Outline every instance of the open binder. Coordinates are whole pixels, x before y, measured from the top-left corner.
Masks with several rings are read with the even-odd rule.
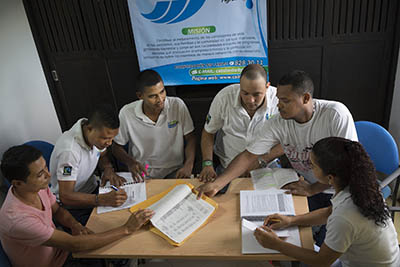
[[[192,192],[194,186],[188,182],[182,181],[178,181],[177,183],[161,193],[150,198],[130,208],[132,213],[140,209],[148,208],[154,210],[155,214],[151,220],[152,225],[150,230],[165,239],[171,244],[175,246],[180,246],[197,231],[207,223],[209,219],[215,212],[218,206],[216,202],[209,198],[203,195],[201,199],[197,200],[197,194]]]

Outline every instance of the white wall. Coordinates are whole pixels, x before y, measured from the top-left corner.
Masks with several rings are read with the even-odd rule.
[[[21,0],[0,0],[0,7],[0,116],[0,158],[8,147],[36,139],[44,140],[54,144],[57,139],[61,134],[61,130],[52,101],[32,35],[25,11]]]
[[[392,135],[396,141],[399,148],[400,148],[400,48],[399,51],[399,55],[396,74],[394,91],[392,103],[391,113],[389,125],[389,131]]]

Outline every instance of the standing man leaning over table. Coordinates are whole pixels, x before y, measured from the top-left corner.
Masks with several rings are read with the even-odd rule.
[[[193,122],[189,112],[184,102],[179,97],[168,97],[161,77],[155,70],[146,70],[139,73],[136,82],[136,95],[140,99],[124,106],[120,111],[119,117],[121,124],[119,134],[115,137],[112,150],[115,157],[126,165],[136,181],[141,181],[143,178],[142,174],[146,173],[151,178],[187,178],[191,176],[194,162],[196,141],[195,139]],[[124,147],[129,141],[129,154],[125,151]],[[145,167],[146,163],[150,168],[148,172]]]
[[[261,128],[264,123],[278,113],[278,100],[276,96],[276,88],[267,84],[267,75],[264,68],[260,65],[256,64],[250,64],[242,70],[240,78],[240,84],[236,84],[230,85],[221,90],[215,97],[212,102],[210,108],[202,134],[201,140],[201,144],[203,163],[203,168],[200,174],[200,180],[205,181],[210,181],[214,180],[216,176],[222,174],[225,169],[235,157],[246,149],[247,142],[252,139],[256,132]],[[215,153],[219,158],[221,164],[214,170],[213,163],[213,147]],[[282,148],[279,144],[275,150],[277,153],[274,158],[283,154]],[[247,171],[249,171],[255,167],[251,166]],[[264,161],[260,156],[259,161]],[[256,162],[257,167],[260,165]]]
[[[233,160],[224,173],[217,177],[214,182],[204,184],[198,188],[199,192],[199,197],[204,193],[212,197],[227,184],[246,170],[257,161],[258,156],[269,152],[276,144],[281,144],[293,168],[307,180],[302,178],[297,182],[285,186],[291,193],[308,197],[310,211],[330,205],[330,194],[321,193],[330,186],[322,184],[313,176],[310,161],[310,153],[314,144],[321,139],[332,136],[341,137],[355,141],[358,141],[356,130],[352,116],[346,106],[339,102],[315,99],[312,97],[314,86],[310,76],[303,71],[292,71],[282,77],[278,84],[277,91],[279,116],[275,116],[264,124],[262,128],[247,146],[246,150],[241,153]],[[322,244],[323,233],[317,244]]]
[[[81,223],[85,226],[94,206],[119,206],[123,204],[127,198],[126,193],[123,189],[105,194],[98,195],[98,182],[94,172],[98,165],[103,172],[101,184],[103,185],[108,181],[117,186],[121,185],[125,180],[114,173],[112,166],[108,159],[106,152],[107,147],[111,145],[113,139],[118,132],[119,122],[118,118],[114,111],[110,106],[105,105],[97,107],[90,115],[88,119],[84,118],[78,120],[70,130],[63,133],[57,141],[50,160],[51,180],[51,190],[56,195],[59,202]]]
[[[56,198],[49,189],[50,174],[47,168],[46,163],[40,151],[33,147],[26,145],[10,147],[3,155],[0,168],[4,176],[10,181],[11,185],[6,198],[0,211],[0,237],[1,243],[13,266],[22,267],[28,266],[55,267],[62,266],[68,257],[69,252],[85,251],[102,247],[131,234],[138,229],[153,216],[154,212],[147,210],[141,210],[131,215],[125,224],[108,231],[96,234],[75,220],[73,216],[56,202]],[[72,234],[56,229],[53,220],[70,230]]]

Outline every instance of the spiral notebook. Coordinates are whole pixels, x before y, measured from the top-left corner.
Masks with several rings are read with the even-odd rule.
[[[122,177],[126,179],[126,182],[119,188],[123,188],[127,194],[127,199],[124,204],[118,207],[106,206],[101,206],[97,207],[97,214],[125,209],[137,204],[145,200],[146,200],[146,183],[142,182],[143,183],[134,183],[131,173],[127,172],[118,172],[117,174]],[[105,186],[99,188],[99,194],[104,194],[109,192],[113,190],[111,187],[109,181]]]

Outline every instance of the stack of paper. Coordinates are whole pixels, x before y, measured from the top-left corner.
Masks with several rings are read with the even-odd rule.
[[[274,253],[279,253],[279,251],[263,248],[254,237],[254,232],[255,228],[263,225],[265,217],[271,214],[277,213],[285,215],[295,215],[293,200],[292,195],[288,194],[285,194],[284,190],[271,189],[269,190],[262,190],[258,191],[254,190],[248,191],[240,191],[240,212],[242,219],[242,254],[249,254]],[[300,237],[298,227],[285,228],[283,231],[275,231],[281,237],[287,237],[286,241],[295,245],[301,246]]]

